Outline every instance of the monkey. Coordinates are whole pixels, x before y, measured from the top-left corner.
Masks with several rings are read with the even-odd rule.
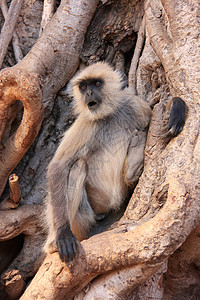
[[[147,131],[151,116],[151,109],[146,102],[134,94],[130,88],[124,88],[121,74],[105,62],[98,62],[77,73],[71,80],[69,84],[74,103],[74,112],[77,117],[75,121],[65,134],[52,160],[49,165],[47,174],[49,189],[49,194],[46,206],[47,225],[49,231],[45,247],[45,251],[50,253],[58,251],[61,260],[67,264],[72,263],[78,252],[79,242],[89,237],[91,227],[109,215],[110,211],[117,212],[127,197],[130,189],[137,181],[143,169],[144,149],[146,141]],[[169,122],[171,134],[177,134],[182,130],[183,122],[176,122],[177,107],[176,103],[181,101],[176,100],[174,105],[175,109]]]

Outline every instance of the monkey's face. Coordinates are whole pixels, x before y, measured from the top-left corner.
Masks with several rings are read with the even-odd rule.
[[[122,90],[121,92],[122,80],[121,75],[116,71],[114,71],[107,63],[99,62],[85,68],[85,69],[77,73],[70,83],[71,85],[71,94],[74,99],[75,112],[84,116],[89,120],[96,120],[104,118],[109,115],[113,113],[118,106],[122,98]]]
[[[103,80],[99,79],[90,79],[86,80],[83,80],[79,85],[80,92],[82,93],[85,103],[90,111],[94,111],[97,110],[102,103],[102,89],[104,84]]]

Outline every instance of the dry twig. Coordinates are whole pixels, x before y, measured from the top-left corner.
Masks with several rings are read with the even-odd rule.
[[[16,174],[12,174],[12,176],[11,174],[9,178],[10,194],[10,198],[14,203],[18,204],[21,198],[21,192],[19,184],[19,179],[17,175]]]
[[[15,174],[13,174],[9,176],[9,182],[10,192],[10,196],[4,200],[0,203],[0,209],[2,210],[6,210],[16,208],[19,204],[19,202],[21,198],[21,192],[19,184],[19,179],[17,175]]]
[[[137,42],[135,48],[134,54],[132,59],[130,68],[129,72],[128,81],[129,87],[132,87],[135,92],[135,94],[137,94],[136,79],[136,73],[139,59],[142,49],[144,43],[145,33],[145,18],[143,17],[138,34]]]
[[[22,4],[23,4],[23,0],[12,0],[6,19],[1,32],[0,39],[0,67],[1,67],[5,56],[7,51],[8,46],[12,38],[15,27],[21,8]]]
[[[15,57],[17,63],[23,59],[23,55],[21,49],[20,50],[19,40],[17,35],[15,31],[14,30],[13,35],[12,41],[13,49]],[[1,0],[0,3],[1,10],[4,18],[6,21],[6,19],[8,12],[8,8],[6,0]]]

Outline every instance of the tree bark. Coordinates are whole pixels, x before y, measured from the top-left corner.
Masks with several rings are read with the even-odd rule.
[[[101,1],[96,15],[91,22],[98,1],[81,1],[81,5],[77,8],[76,1],[63,1],[38,41],[23,61],[11,70],[18,72],[22,71],[39,74],[43,84],[43,100],[47,114],[52,108],[54,95],[73,74],[79,63],[79,53],[86,64],[103,58],[116,65],[116,53],[122,55],[121,66],[131,47],[126,41],[126,33],[130,34],[130,40],[134,43],[136,36],[129,25],[134,22],[134,30],[140,33],[146,32],[145,46],[138,40],[133,58],[133,81],[129,72],[129,83],[133,82],[136,93],[146,99],[154,109],[146,145],[144,170],[123,218],[108,231],[90,238],[82,242],[79,256],[69,268],[61,262],[57,253],[48,256],[25,292],[21,299],[71,299],[76,295],[76,300],[85,299],[144,299],[147,295],[164,300],[172,299],[181,300],[191,294],[198,295],[199,275],[199,265],[198,251],[191,252],[189,244],[196,245],[199,234],[200,211],[198,203],[199,193],[199,143],[199,98],[200,90],[198,37],[199,33],[198,14],[198,3],[193,0],[187,3],[180,0],[160,0],[145,1],[145,28],[139,30],[139,25],[143,16],[143,2],[121,0],[117,2],[112,1]],[[2,285],[10,296],[15,289],[19,296],[24,286],[24,282],[35,273],[41,261],[38,257],[44,235],[43,228],[37,227],[41,212],[40,207],[22,206],[13,211],[0,212],[3,220],[0,231],[2,241],[12,238],[23,232],[26,238],[23,250],[1,277]],[[180,135],[169,142],[162,137],[167,117],[164,108],[173,95],[184,99],[188,107],[187,121],[183,131]],[[117,36],[113,30],[121,17],[114,13],[119,12],[120,5],[126,24]],[[46,138],[45,129],[52,126],[51,120],[49,125],[45,124],[38,143],[39,147]],[[113,17],[108,22],[102,19],[101,11]],[[91,20],[82,51],[85,31]],[[177,282],[178,277],[178,294],[176,294]],[[66,122],[62,116],[59,121]],[[136,21],[130,20],[134,15]],[[188,275],[187,285],[185,279]],[[13,109],[10,114],[15,114]],[[190,234],[198,224],[198,227]]]
[[[118,291],[112,299],[119,299],[125,295],[124,289],[117,288],[118,282],[115,278],[118,270],[132,276],[132,284],[133,288],[148,279],[184,241],[200,220],[200,213],[198,204],[199,190],[198,180],[199,174],[199,116],[198,112],[199,78],[199,66],[193,62],[200,60],[197,41],[198,31],[198,24],[197,19],[198,5],[194,0],[190,3],[184,3],[179,0],[173,1],[168,0],[160,2],[156,1],[147,2],[145,7],[146,27],[149,40],[153,48],[164,68],[171,95],[182,97],[186,102],[189,109],[187,121],[182,133],[168,144],[160,137],[164,126],[164,101],[155,106],[147,143],[144,172],[141,177],[119,228],[91,238],[81,243],[82,247],[78,258],[70,269],[61,263],[57,254],[49,255],[21,299],[29,299],[34,296],[38,299],[62,299],[67,296],[69,300],[83,287],[94,278],[99,275],[105,274],[101,282],[101,277],[95,282],[97,291],[100,284],[107,282],[103,297],[110,295],[111,290]],[[166,31],[165,22],[169,22],[169,27]],[[95,297],[98,293],[89,295]],[[134,277],[134,270],[138,271]],[[192,46],[192,60],[191,57],[191,44]],[[176,14],[173,13],[176,6]],[[139,271],[140,277],[136,277]]]

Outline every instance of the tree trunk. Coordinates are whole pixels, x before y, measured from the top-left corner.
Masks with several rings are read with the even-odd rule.
[[[58,130],[65,130],[66,125],[59,125],[65,118],[66,114],[60,115],[58,107],[64,108],[61,99],[52,107],[55,94],[73,74],[79,63],[79,54],[84,64],[103,59],[121,68],[128,77],[128,81],[138,95],[146,99],[153,108],[153,113],[148,135],[145,153],[144,170],[134,191],[123,218],[106,232],[94,236],[82,242],[80,252],[74,264],[68,268],[60,259],[57,253],[47,256],[37,273],[20,299],[88,299],[180,299],[197,299],[199,292],[199,232],[200,212],[198,203],[199,195],[200,152],[199,125],[199,62],[200,58],[199,47],[199,32],[198,13],[199,5],[197,1],[165,0],[138,1],[122,0],[118,1],[100,1],[93,20],[92,16],[98,1],[81,1],[80,8],[76,7],[75,1],[63,1],[32,50],[14,69],[20,69],[41,75],[43,84],[43,100],[46,110],[54,112],[54,118],[49,113],[50,123],[45,120],[35,147],[39,149],[46,138],[45,130],[49,131],[56,125]],[[170,99],[175,96],[181,97],[187,104],[188,109],[186,125],[180,135],[169,142],[163,138],[163,132],[168,116],[165,109]],[[24,205],[13,211],[0,212],[11,217],[2,226],[0,230],[2,240],[9,239],[23,232],[29,231],[31,222],[26,222],[20,217],[24,208],[29,217],[28,207]],[[36,196],[40,197],[45,194],[44,187],[45,178],[39,185],[40,174],[30,195],[26,187],[30,202]],[[44,235],[43,229],[33,226],[35,230],[30,243],[33,249],[40,232]],[[13,264],[9,270],[18,269],[24,281],[31,275],[27,272],[24,276],[23,266]],[[6,231],[18,219],[22,220],[19,232],[15,230]],[[50,158],[48,156],[42,169],[37,158],[35,172],[41,173]],[[35,209],[33,224],[37,224],[42,206]],[[54,132],[50,134],[49,150],[53,144],[55,151],[55,141],[52,137]],[[5,288],[8,273],[4,272],[3,276]],[[18,281],[22,286],[20,293],[24,287],[24,282]],[[132,63],[129,61],[134,49]],[[25,246],[23,256],[28,254]],[[88,29],[84,40],[84,32]],[[67,44],[70,36],[71,43]],[[22,174],[27,174],[25,169]],[[27,168],[31,166],[29,161]],[[10,166],[8,174],[12,170]],[[86,10],[88,18],[85,17]],[[79,22],[83,22],[81,27]]]

